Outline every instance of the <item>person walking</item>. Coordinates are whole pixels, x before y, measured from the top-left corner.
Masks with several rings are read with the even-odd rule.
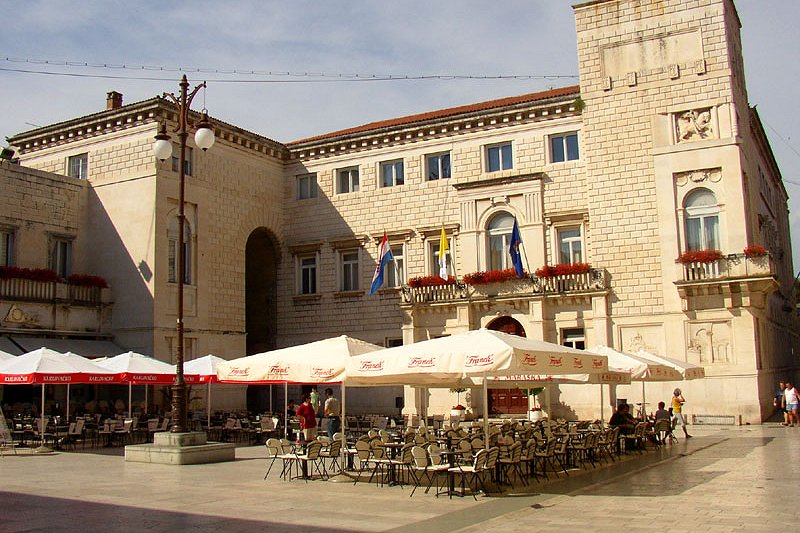
[[[321,404],[320,397],[317,386],[312,386],[310,395],[311,401],[311,405],[314,410],[316,416],[319,418],[320,414],[320,408]]]
[[[789,416],[786,407],[785,396],[784,392],[786,388],[785,382],[779,382],[779,386],[774,400],[774,406],[777,412],[782,413],[783,417],[782,425],[788,426],[789,422]]]
[[[301,429],[303,433],[304,439],[307,442],[315,440],[317,433],[317,428],[316,413],[311,404],[311,394],[305,394],[303,398],[303,403],[297,408],[296,415],[301,423]]]
[[[672,420],[673,431],[677,424],[681,425],[684,434],[687,439],[692,437],[687,431],[685,418],[682,413],[682,407],[685,402],[681,389],[677,388],[673,391],[672,406],[672,411],[673,415]]]
[[[327,433],[332,440],[334,435],[341,429],[341,406],[339,401],[333,396],[333,392],[331,388],[326,388],[325,393],[326,399],[324,405],[324,415],[328,421]]]
[[[787,381],[785,384],[784,394],[785,402],[785,406],[788,417],[787,421],[789,426],[794,427],[796,424],[800,426],[800,421],[798,418],[798,404],[800,401],[800,394],[791,382]]]

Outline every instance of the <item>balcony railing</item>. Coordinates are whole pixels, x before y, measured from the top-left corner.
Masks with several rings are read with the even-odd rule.
[[[566,294],[607,290],[609,285],[605,269],[590,269],[587,273],[565,275],[543,278],[533,276],[502,282],[477,285],[467,285],[462,280],[453,284],[419,287],[402,286],[401,296],[404,303],[413,304],[445,302],[493,297],[533,297],[548,294]]]
[[[80,286],[57,282],[47,281],[39,281],[16,278],[0,279],[0,299],[12,301],[19,301],[49,303],[61,302],[73,305],[96,306],[103,303],[103,289],[99,287]]]
[[[684,282],[696,282],[727,279],[762,277],[768,277],[775,274],[772,257],[768,255],[757,257],[748,257],[743,254],[732,254],[712,262],[706,263],[695,262],[683,264],[677,263],[679,269],[678,280]]]

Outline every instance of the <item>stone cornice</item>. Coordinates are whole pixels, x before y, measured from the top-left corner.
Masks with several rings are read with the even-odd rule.
[[[580,116],[581,112],[580,105],[575,103],[580,94],[571,94],[546,100],[529,102],[488,110],[480,110],[459,115],[404,124],[305,142],[290,143],[288,147],[291,151],[292,158],[300,161],[342,155],[448,137],[479,131],[484,131],[498,128],[544,121],[565,117]]]
[[[498,178],[486,179],[475,181],[456,183],[451,184],[457,191],[488,187],[492,187],[500,185],[505,185],[542,179],[546,176],[544,172],[537,172],[533,173],[529,173],[512,176],[506,176]]]

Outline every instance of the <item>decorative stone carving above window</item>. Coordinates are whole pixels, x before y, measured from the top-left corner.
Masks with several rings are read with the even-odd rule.
[[[706,107],[680,112],[675,114],[675,120],[676,142],[679,143],[691,142],[713,138],[716,138],[717,135],[714,129],[712,111],[712,107]]]
[[[703,169],[674,173],[675,186],[682,187],[690,183],[695,184],[707,181],[714,183],[718,183],[721,179],[721,168],[714,168],[710,169]]]

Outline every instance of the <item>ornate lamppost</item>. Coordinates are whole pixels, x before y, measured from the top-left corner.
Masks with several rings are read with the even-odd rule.
[[[184,378],[184,319],[183,297],[185,266],[184,240],[185,218],[184,204],[186,143],[189,129],[193,124],[190,119],[190,107],[193,99],[200,89],[207,87],[205,82],[198,85],[189,92],[189,83],[185,74],[180,83],[180,93],[177,97],[172,93],[164,93],[163,97],[176,105],[178,112],[177,126],[174,131],[177,135],[180,147],[179,166],[178,248],[177,254],[177,315],[176,334],[177,338],[176,355],[176,377],[172,389],[171,407],[173,415],[172,433],[188,432],[187,401],[186,384]],[[215,140],[214,132],[209,123],[207,113],[204,108],[201,120],[196,124],[195,145],[205,151],[213,145]],[[173,145],[166,131],[166,124],[162,122],[153,147],[154,155],[162,162],[172,155]]]

